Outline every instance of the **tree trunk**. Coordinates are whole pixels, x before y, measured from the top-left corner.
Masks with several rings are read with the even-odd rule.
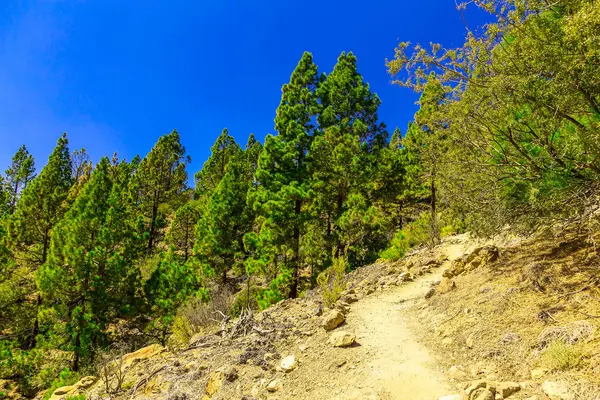
[[[149,235],[148,246],[147,250],[148,254],[151,254],[154,246],[154,242],[155,228],[157,215],[158,211],[158,207],[156,203],[153,206],[151,222]]]
[[[39,309],[42,304],[42,299],[41,294],[37,293],[36,298],[35,317],[34,324],[32,328],[29,346],[28,348],[31,349],[35,348],[37,341],[36,337],[39,333],[39,319],[38,315],[39,313]],[[44,235],[43,244],[43,250],[42,255],[41,262],[40,266],[46,263],[49,244],[49,228],[47,228]]]
[[[300,216],[302,203],[301,200],[296,200],[295,207],[295,223],[293,237],[293,250],[294,252],[292,261],[293,273],[293,277],[292,282],[290,288],[290,298],[297,298],[298,294],[299,278],[299,262],[300,258],[299,254],[300,238],[300,223],[299,218]]]
[[[439,239],[437,223],[436,208],[436,190],[435,179],[432,175],[431,180],[431,202],[430,206],[431,228],[431,245],[434,246],[436,245]]]

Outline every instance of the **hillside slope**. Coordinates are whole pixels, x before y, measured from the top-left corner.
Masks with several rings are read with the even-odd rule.
[[[505,239],[481,244],[464,235],[448,238],[434,250],[417,252],[397,263],[378,263],[364,267],[348,275],[348,289],[334,310],[322,310],[320,293],[314,290],[301,299],[284,301],[266,311],[231,322],[216,334],[193,338],[188,349],[172,352],[156,344],[125,356],[107,369],[113,386],[119,371],[123,371],[123,390],[112,396],[106,395],[106,380],[91,377],[72,387],[62,388],[54,392],[53,400],[85,392],[88,398],[167,399],[439,399],[490,399],[499,398],[530,399],[598,399],[600,356],[596,314],[600,311],[595,247],[578,232],[561,232],[562,238]]]

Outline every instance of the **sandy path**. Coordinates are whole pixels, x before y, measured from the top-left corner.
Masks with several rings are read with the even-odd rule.
[[[444,375],[436,366],[435,359],[428,349],[419,343],[418,325],[409,309],[415,301],[422,298],[434,282],[441,278],[443,267],[438,269],[432,274],[419,278],[415,282],[375,294],[354,304],[343,329],[355,332],[360,346],[359,352],[362,359],[357,370],[350,379],[340,383],[341,390],[326,397],[321,393],[316,398],[327,398],[345,400],[363,399],[436,400],[440,397],[451,394],[455,391],[448,384]],[[454,243],[443,246],[442,250],[451,260],[465,253],[464,245]]]

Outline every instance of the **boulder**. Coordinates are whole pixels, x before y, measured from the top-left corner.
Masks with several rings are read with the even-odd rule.
[[[353,333],[342,331],[332,333],[328,341],[332,346],[337,347],[346,347],[352,345],[355,341],[356,337]]]
[[[542,391],[552,400],[575,400],[575,395],[574,393],[566,382],[556,381],[545,381],[542,385]]]
[[[441,294],[443,294],[448,293],[456,288],[456,284],[455,283],[452,279],[443,277],[441,281],[437,287],[436,291]]]
[[[426,298],[424,299],[428,299],[432,297],[436,292],[435,288],[430,288],[426,293],[424,297]]]
[[[510,396],[515,393],[520,392],[521,388],[520,384],[515,382],[501,382],[503,383],[499,383],[496,387],[496,393],[500,394],[502,397],[504,399]]]
[[[443,339],[442,342],[443,345],[450,345],[455,341],[452,338],[448,337],[447,337]]]
[[[297,368],[297,363],[294,355],[290,355],[281,360],[280,365],[281,370],[285,372],[290,372]]]
[[[267,391],[272,392],[276,392],[282,389],[282,384],[280,380],[276,379],[274,380],[272,380],[267,386]]]
[[[345,321],[344,315],[338,310],[332,310],[325,315],[324,316],[322,322],[322,326],[327,332],[336,328]]]

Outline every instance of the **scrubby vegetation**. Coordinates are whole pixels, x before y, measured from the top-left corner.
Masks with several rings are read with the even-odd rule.
[[[61,136],[46,164],[37,171],[25,145],[18,150],[4,176],[0,176],[0,378],[16,381],[26,397],[95,369],[115,345],[126,342],[133,348],[153,342],[177,346],[216,323],[215,316],[240,313],[249,308],[267,308],[283,299],[296,297],[317,284],[322,287],[327,303],[334,303],[343,291],[344,273],[382,257],[397,261],[414,247],[436,245],[444,235],[467,231],[491,235],[506,226],[527,231],[565,219],[584,218],[595,209],[600,171],[600,3],[596,0],[561,0],[556,2],[512,0],[473,1],[495,19],[481,31],[469,31],[464,46],[450,50],[434,43],[430,49],[401,42],[387,66],[396,83],[420,93],[419,109],[404,135],[397,128],[391,137],[378,115],[380,100],[358,72],[356,56],[343,52],[330,74],[320,74],[310,53],[305,53],[282,90],[281,102],[275,113],[275,134],[267,135],[263,145],[251,134],[243,149],[225,128],[211,149],[211,156],[195,176],[195,188],[188,187],[188,157],[177,130],[161,137],[147,155],[129,160],[104,157],[94,165],[83,149],[70,153],[66,134]],[[559,369],[576,367],[581,357],[574,348],[552,343],[545,351],[548,362]]]

